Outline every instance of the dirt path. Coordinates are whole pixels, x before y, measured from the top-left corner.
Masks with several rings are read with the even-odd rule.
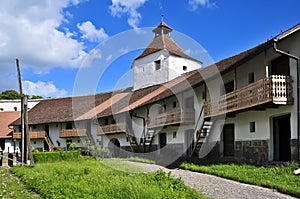
[[[197,190],[206,196],[213,198],[221,199],[222,198],[226,199],[230,198],[235,199],[243,198],[244,199],[248,198],[263,199],[269,198],[276,199],[290,199],[294,197],[276,192],[270,189],[264,188],[257,186],[241,183],[234,181],[218,177],[211,175],[200,173],[185,170],[177,169],[168,169],[161,166],[142,163],[134,162],[128,162],[131,164],[141,167],[146,170],[151,171],[155,171],[161,169],[167,172],[171,172],[173,176],[181,178],[185,183],[187,185]]]

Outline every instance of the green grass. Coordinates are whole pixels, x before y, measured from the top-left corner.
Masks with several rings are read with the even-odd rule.
[[[34,168],[26,167],[14,167],[10,170],[21,179],[28,188],[33,190],[43,198],[120,198],[124,199],[129,198],[204,198],[198,192],[184,185],[183,181],[179,179],[176,179],[161,171],[150,173],[145,172],[139,168],[126,164],[126,162],[119,160],[109,159],[104,161],[90,160],[85,160],[49,163],[44,163],[36,164]],[[109,165],[120,165],[114,168],[122,168],[124,171],[112,169]]]
[[[223,177],[237,181],[261,186],[270,188],[281,192],[290,194],[295,196],[300,197],[300,176],[293,175],[293,171],[299,167],[295,164],[290,164],[289,166],[269,168],[262,167],[258,167],[247,165],[225,164],[214,165],[206,166],[201,166],[193,164],[187,163],[181,163],[180,168],[188,170],[206,173],[211,174],[218,176]]]
[[[39,196],[32,192],[28,190],[22,182],[20,182],[20,180],[14,176],[5,168],[0,168],[0,198],[22,198],[26,199],[31,198],[39,198]]]
[[[154,160],[150,160],[145,158],[139,157],[130,157],[126,158],[115,158],[118,159],[129,161],[138,162],[150,164],[155,164],[155,161]]]

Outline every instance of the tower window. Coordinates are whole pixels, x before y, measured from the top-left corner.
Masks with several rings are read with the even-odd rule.
[[[187,66],[183,66],[183,71],[187,71]]]
[[[154,60],[155,66],[155,70],[159,70],[161,67],[161,60],[156,60],[155,62]]]

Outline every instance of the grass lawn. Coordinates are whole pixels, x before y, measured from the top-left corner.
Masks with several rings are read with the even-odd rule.
[[[44,163],[36,164],[34,168],[26,167],[14,167],[9,170],[19,177],[24,183],[26,187],[36,192],[43,198],[126,198],[205,198],[196,191],[184,185],[183,181],[179,179],[175,179],[168,174],[161,171],[153,173],[147,173],[139,168],[127,164],[121,160],[112,159],[108,159],[103,161],[87,160],[72,161],[52,163]],[[112,169],[112,165],[119,170]],[[16,198],[25,198],[23,197],[13,197]]]
[[[300,197],[300,176],[293,175],[293,171],[298,168],[298,165],[292,163],[290,166],[269,168],[262,167],[258,167],[247,165],[223,164],[216,165],[202,166],[197,165],[188,163],[182,163],[179,168],[205,173],[212,174],[218,176],[223,177],[237,181],[261,186],[270,188],[281,192],[290,194],[295,196]]]
[[[7,168],[0,168],[0,198],[20,198],[24,199],[35,198],[39,198],[39,196],[38,195],[27,190],[23,183],[16,177],[9,172]]]

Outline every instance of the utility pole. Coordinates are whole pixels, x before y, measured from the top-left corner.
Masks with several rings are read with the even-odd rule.
[[[21,126],[22,131],[21,135],[22,143],[22,163],[27,163],[29,157],[30,162],[30,166],[34,166],[34,160],[33,160],[31,144],[30,139],[28,124],[28,96],[23,94],[22,85],[21,75],[20,70],[19,61],[20,60],[16,59],[16,64],[17,68],[19,85],[21,100]]]

